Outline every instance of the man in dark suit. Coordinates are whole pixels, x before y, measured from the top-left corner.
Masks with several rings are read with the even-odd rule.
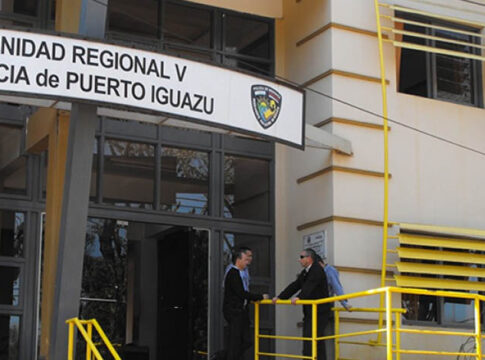
[[[242,281],[242,274],[250,261],[249,257],[243,249],[239,249],[234,252],[232,259],[233,264],[226,276],[224,284],[224,292],[223,311],[224,317],[228,323],[227,332],[226,336],[228,341],[227,350],[227,360],[242,360],[244,352],[251,346],[250,324],[248,306],[250,301],[260,300],[269,298],[268,294],[260,294],[250,293],[248,287],[247,283]]]
[[[329,296],[326,276],[324,270],[316,261],[316,253],[311,249],[305,249],[300,254],[300,265],[304,268],[295,281],[290,284],[280,293],[278,297],[273,298],[273,303],[280,299],[288,299],[297,292],[300,291],[296,297],[290,298],[293,305],[298,300],[321,299]],[[317,306],[317,336],[323,336],[325,328],[329,319],[331,308],[331,304],[322,304]],[[303,336],[309,338],[312,336],[312,305],[305,305],[303,308],[304,319]],[[326,360],[325,347],[325,342],[322,340],[317,342],[317,360]],[[303,356],[312,356],[312,341],[305,340],[303,343]]]

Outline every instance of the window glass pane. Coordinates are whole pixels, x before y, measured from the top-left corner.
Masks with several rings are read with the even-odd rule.
[[[437,297],[433,296],[424,295],[402,294],[402,307],[407,310],[403,315],[405,319],[410,320],[427,321],[431,321],[435,322],[438,321],[438,304]]]
[[[20,14],[22,15],[33,16],[33,17],[37,16],[37,10],[38,0],[2,0],[0,3],[0,12]]]
[[[20,325],[20,321],[21,317],[19,316],[0,315],[0,355],[2,360],[19,360],[19,343]]]
[[[117,344],[124,344],[126,321],[127,263],[128,243],[127,231],[128,222],[106,219],[88,218],[83,267],[80,313],[80,317],[85,319],[96,318],[112,343]],[[83,349],[78,347],[77,359],[84,359],[85,344]],[[100,347],[102,354],[107,355],[104,348]]]
[[[128,35],[146,37],[157,38],[159,32],[158,27],[159,0],[140,0],[136,1],[124,0],[109,0],[108,5],[108,13],[109,31],[124,33]]]
[[[22,128],[0,125],[0,192],[12,194],[26,194],[26,182],[27,158],[20,155],[22,136]]]
[[[458,57],[436,54],[436,66],[437,96],[438,98],[459,103],[473,104],[473,60]],[[455,41],[470,42],[472,40],[470,36],[459,34],[453,32],[441,30],[435,30],[435,35],[439,37],[448,38]],[[465,53],[473,53],[472,48],[468,46],[443,42],[436,42],[436,47],[453,51]]]
[[[235,156],[225,156],[224,163],[224,217],[229,218],[240,218],[265,221],[269,219],[269,162],[265,160]]]
[[[231,15],[226,15],[225,20],[225,38],[224,51],[239,54],[269,59],[271,58],[270,49],[270,26],[268,22]]]
[[[128,206],[138,208],[153,208],[153,200],[154,178],[155,174],[154,167],[154,146],[148,144],[110,139],[106,139],[104,146],[103,192],[103,202],[120,206]]]
[[[164,5],[164,14],[162,28],[164,41],[174,43],[190,45],[199,47],[210,48],[212,41],[212,29],[211,12],[208,10],[182,5],[174,4],[166,2]]]
[[[267,62],[262,62],[239,58],[234,56],[227,56],[224,60],[224,64],[233,67],[246,70],[255,73],[267,76],[271,76],[273,73],[271,64]]]
[[[15,212],[6,210],[2,210],[0,213],[0,256],[17,257],[23,257],[24,237],[25,214],[21,212]]]
[[[469,299],[448,298],[444,298],[443,322],[448,323],[452,322],[464,325],[474,325],[474,306],[473,302]]]
[[[161,209],[174,212],[207,215],[208,211],[209,183],[209,160],[208,153],[184,149],[162,147],[161,169],[161,183],[160,187],[161,199]]]
[[[401,53],[399,88],[400,92],[426,97],[428,97],[428,84],[427,57],[426,52],[402,48]],[[426,45],[426,40],[418,37],[408,36],[403,36],[403,41],[420,45]],[[404,30],[410,32],[425,34],[425,29],[422,27],[408,24],[404,24]]]
[[[165,44],[165,50],[169,53],[181,57],[183,57],[195,60],[199,60],[207,62],[213,61],[213,57],[211,52],[186,48],[180,46],[169,44]]]
[[[96,199],[97,191],[98,162],[98,139],[96,139],[93,147],[93,151],[92,170],[91,175],[90,196],[90,200],[94,201]],[[48,153],[47,151],[42,154],[41,160],[43,165],[41,171],[42,195],[45,200],[46,196],[47,181],[48,167]]]
[[[17,306],[19,305],[20,285],[20,267],[4,266],[0,266],[0,289],[2,289],[0,292],[0,304],[5,305],[12,305]]]
[[[80,306],[79,317],[82,319],[96,319],[112,344],[119,353],[120,348],[125,342],[126,316],[126,304],[122,303],[102,301],[88,301],[80,300]],[[100,353],[103,359],[113,359],[109,351],[104,344],[96,331],[93,331],[93,340],[97,345],[96,347]],[[87,359],[86,354],[86,342],[82,336],[78,331],[78,338],[76,344],[76,360],[83,360]]]

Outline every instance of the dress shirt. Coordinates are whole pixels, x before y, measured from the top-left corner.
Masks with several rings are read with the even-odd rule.
[[[344,295],[344,291],[343,288],[339,279],[339,275],[338,270],[334,267],[330,265],[326,264],[324,268],[326,275],[329,288],[329,295],[331,296],[335,296],[333,295],[339,296]],[[340,301],[343,307],[347,308],[348,304],[347,300],[344,300]]]
[[[223,283],[223,288],[224,286],[225,279],[230,269],[234,267],[236,269],[239,271],[243,284],[245,290],[249,292],[250,277],[248,269],[248,267],[247,267],[243,270],[241,270],[234,265],[232,264],[230,264],[226,266]]]

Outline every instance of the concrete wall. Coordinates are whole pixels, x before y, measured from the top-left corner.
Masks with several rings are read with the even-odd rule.
[[[323,230],[327,230],[329,262],[340,268],[341,278],[347,293],[380,287],[382,249],[383,183],[383,128],[371,124],[382,124],[382,119],[335,101],[307,91],[307,123],[316,124],[329,118],[339,118],[324,124],[323,129],[352,141],[354,156],[348,156],[320,149],[309,148],[300,151],[277,145],[276,158],[276,288],[278,292],[300,272],[297,256],[303,245],[302,239],[304,235]],[[369,32],[376,32],[374,0],[283,0],[283,19],[277,21],[277,75],[301,84],[311,80],[310,88],[377,113],[382,113],[378,44],[376,36]],[[485,189],[481,185],[485,176],[485,157],[391,123],[390,141],[390,221],[485,229]],[[389,118],[485,152],[485,113],[483,109],[398,93],[396,89],[396,60],[394,47],[385,44],[386,77],[388,81]],[[456,0],[395,0],[389,2],[463,19],[471,23],[479,21],[485,24],[485,8]],[[447,338],[445,346],[443,339],[423,336],[402,337],[408,348],[457,351],[466,338]],[[277,334],[296,335],[300,330],[296,325],[302,318],[300,309],[285,307],[277,310]],[[357,331],[367,326],[377,327],[374,314],[344,313],[344,328]],[[367,359],[384,358],[376,347],[346,346],[341,353],[344,358]],[[300,343],[278,342],[277,351],[289,353],[300,353]],[[376,299],[352,300],[353,306],[378,306]],[[308,180],[296,183],[302,178],[330,166],[334,168]],[[301,44],[297,43],[317,30],[316,36]],[[320,76],[333,69],[333,75]],[[396,297],[396,305],[400,305],[400,299]]]

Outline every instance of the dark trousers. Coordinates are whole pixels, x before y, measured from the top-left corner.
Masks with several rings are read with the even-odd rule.
[[[324,336],[324,332],[326,327],[329,320],[329,312],[322,312],[317,314],[317,337]],[[312,319],[311,314],[305,314],[303,321],[303,337],[312,337]],[[326,360],[325,343],[324,339],[317,342],[317,360]],[[312,356],[312,341],[303,341],[303,356]]]
[[[238,360],[243,359],[243,356],[246,350],[250,348],[252,344],[250,330],[249,312],[247,308],[242,311],[234,312],[225,316],[228,325],[226,328],[225,338],[227,339],[227,347],[226,352],[227,356],[227,360]]]

